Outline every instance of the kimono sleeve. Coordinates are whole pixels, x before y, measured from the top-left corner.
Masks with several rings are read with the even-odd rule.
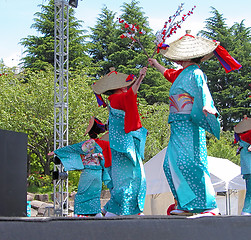
[[[166,69],[164,73],[164,76],[169,82],[173,83],[178,76],[182,71],[184,69],[177,69],[179,70],[173,69]]]
[[[103,181],[105,185],[107,185],[111,182],[111,178],[106,167],[105,166],[105,162],[103,158],[100,162],[100,164],[102,168],[102,181]]]
[[[119,94],[114,94],[108,97],[109,101],[110,99],[111,107],[115,109],[122,110],[125,112],[124,129],[126,133],[128,133],[132,131],[135,131],[142,127],[141,121],[140,118],[138,111],[137,102],[137,94],[134,94],[134,93],[131,88],[127,91],[127,92]]]
[[[137,102],[137,94],[134,94],[134,93],[131,88],[130,88],[125,96],[127,97],[124,99],[125,109],[125,132],[128,133],[132,131],[135,131],[142,127],[141,121],[140,118],[138,111]]]
[[[61,161],[66,171],[81,170],[85,169],[84,168],[84,164],[83,166],[82,160],[80,155],[84,153],[83,152],[81,148],[84,142],[85,141],[78,143],[60,148],[54,151],[54,152],[56,155]]]
[[[203,72],[199,69],[196,69],[193,74],[194,82],[197,86],[193,89],[198,89],[192,93],[191,94],[194,98],[193,109],[192,107],[191,117],[193,122],[203,128],[207,131],[212,134],[218,139],[220,138],[220,129],[219,114],[217,110],[214,105],[214,103],[206,82],[206,77]],[[205,115],[202,110],[205,106],[209,107],[215,111],[217,116],[216,116],[212,114],[207,114],[207,118]]]

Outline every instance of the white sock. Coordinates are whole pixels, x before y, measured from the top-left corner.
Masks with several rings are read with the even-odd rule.
[[[96,216],[94,217],[101,218],[103,217],[102,213],[98,213],[95,215]]]
[[[110,217],[119,216],[115,214],[110,212],[106,212],[105,217]]]

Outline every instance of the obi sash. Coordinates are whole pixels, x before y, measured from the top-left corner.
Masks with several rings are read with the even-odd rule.
[[[100,166],[100,159],[104,158],[102,157],[104,156],[100,153],[95,153],[91,154],[87,154],[87,155],[82,154],[80,155],[82,160],[83,165],[94,166]]]
[[[169,97],[170,103],[170,109],[169,107],[170,113],[188,114],[190,114],[192,110],[193,105],[193,101],[194,101],[193,97],[186,93],[182,93],[184,94],[179,94],[173,95]]]

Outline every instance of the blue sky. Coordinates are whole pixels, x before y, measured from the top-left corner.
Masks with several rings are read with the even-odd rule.
[[[200,30],[204,28],[206,19],[212,16],[211,11],[211,6],[217,9],[224,17],[228,26],[232,26],[236,22],[241,22],[241,20],[245,19],[245,27],[251,27],[251,22],[250,15],[251,9],[250,0],[241,0],[237,1],[231,0],[193,0],[195,1],[189,0],[178,1],[174,0],[170,1],[166,0],[156,0],[152,1],[146,0],[141,0],[139,6],[141,6],[147,17],[151,28],[156,31],[161,29],[164,23],[170,15],[173,15],[180,3],[185,3],[183,13],[187,13],[196,4],[196,8],[194,14],[187,19],[175,36],[175,39],[183,35],[186,29],[190,29],[192,30],[191,34],[195,34]],[[40,34],[35,29],[31,29],[31,25],[34,23],[35,13],[40,11],[39,4],[47,4],[48,0],[0,0],[0,28],[1,34],[0,55],[0,59],[3,59],[5,64],[10,67],[17,65],[19,60],[23,55],[24,48],[19,43],[21,39],[26,37],[29,35],[36,35]],[[124,2],[128,3],[132,0],[79,0],[78,6],[75,10],[76,14],[74,15],[80,20],[84,20],[83,29],[89,30],[87,29],[94,26],[102,9],[105,5],[119,16],[120,12],[120,8]]]

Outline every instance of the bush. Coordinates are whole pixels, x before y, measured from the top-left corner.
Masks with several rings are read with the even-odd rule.
[[[29,192],[38,193],[45,193],[52,192],[53,190],[53,184],[52,177],[47,175],[36,173],[34,173],[29,175],[27,180],[28,182],[28,190]]]

